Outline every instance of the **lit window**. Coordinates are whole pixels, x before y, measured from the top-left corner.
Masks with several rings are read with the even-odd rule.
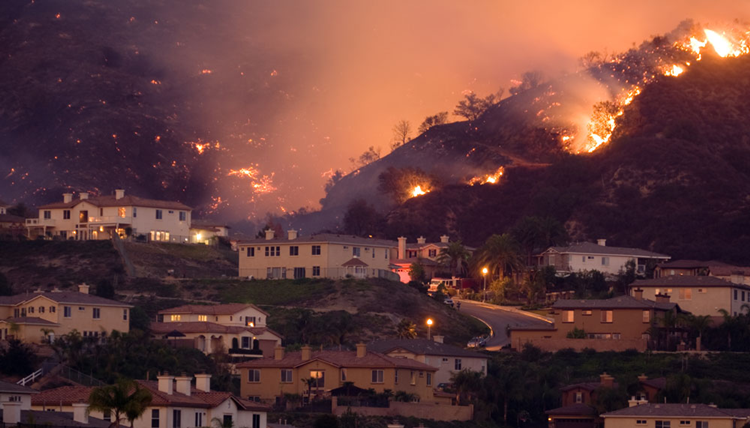
[[[181,319],[181,315],[171,315],[170,318],[171,321],[180,321]]]
[[[316,379],[316,382],[313,383],[313,387],[318,388],[324,388],[325,386],[325,371],[319,370],[311,370],[310,373],[310,378],[312,379]]]
[[[574,311],[572,310],[567,310],[562,313],[564,323],[573,323],[574,321]]]
[[[198,321],[206,322],[207,320],[207,315],[199,315],[198,317]]]
[[[119,207],[118,210],[118,215],[120,218],[124,218],[126,215],[126,211],[125,207]]]
[[[648,310],[643,310],[642,321],[645,323],[649,323],[650,321],[650,311]]]
[[[613,321],[613,311],[609,310],[605,310],[601,311],[601,322],[604,323],[612,323]]]

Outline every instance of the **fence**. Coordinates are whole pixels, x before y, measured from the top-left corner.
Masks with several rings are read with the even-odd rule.
[[[80,372],[73,369],[67,366],[62,366],[60,372],[59,370],[58,375],[79,384],[90,387],[100,387],[106,385],[105,383],[93,377]]]

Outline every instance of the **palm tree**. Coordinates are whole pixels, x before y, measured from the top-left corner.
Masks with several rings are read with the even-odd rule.
[[[400,339],[415,339],[417,336],[416,325],[411,321],[407,319],[402,319],[397,326],[397,337]]]
[[[448,267],[453,275],[460,276],[465,269],[465,265],[471,255],[459,240],[455,242],[450,242],[446,248],[441,249],[436,260],[440,264]]]
[[[483,378],[482,373],[469,370],[462,370],[452,375],[451,380],[457,393],[457,401],[459,402],[464,401],[461,399],[467,399],[471,401],[477,397],[482,390],[483,382]]]
[[[476,269],[480,270],[484,267],[488,267],[492,275],[500,278],[504,277],[508,274],[519,271],[523,268],[524,264],[516,241],[511,235],[506,233],[502,235],[495,234],[489,237],[483,246],[477,252],[476,260],[474,264]]]
[[[696,333],[697,331],[697,336],[695,344],[696,348],[698,339],[702,339],[704,331],[713,323],[713,319],[709,315],[705,315],[695,316],[691,315],[689,318],[689,325]]]
[[[108,411],[114,413],[114,417],[110,427],[119,427],[123,416],[129,421],[132,428],[135,419],[138,419],[145,411],[152,401],[152,395],[148,390],[143,388],[136,382],[132,380],[122,379],[113,385],[94,388],[89,396],[89,400],[90,409],[104,412]]]
[[[676,327],[678,322],[678,317],[675,312],[670,310],[665,312],[661,320],[661,325],[666,331],[666,347],[669,351],[669,345],[672,329]]]

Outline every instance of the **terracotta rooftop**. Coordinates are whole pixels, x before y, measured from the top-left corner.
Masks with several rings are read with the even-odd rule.
[[[561,391],[567,391],[575,389],[583,389],[589,391],[593,391],[603,386],[600,380],[597,382],[585,382],[567,385],[558,389]],[[613,387],[616,389],[618,386],[618,382],[613,382]]]
[[[601,414],[603,418],[614,417],[651,416],[674,417],[710,417],[727,418],[750,414],[750,409],[721,409],[704,404],[694,404],[672,403],[656,404],[648,403]]]
[[[420,355],[432,355],[462,357],[488,359],[487,355],[457,347],[425,339],[389,339],[373,341],[367,345],[368,350],[381,353],[386,354],[394,350],[401,349]]]
[[[558,408],[549,410],[545,412],[548,415],[571,416],[577,415],[595,417],[597,416],[597,412],[595,408],[589,405],[585,404],[572,404],[574,405],[565,406]]]
[[[78,402],[84,402],[88,401],[89,396],[93,388],[82,386],[64,386],[56,388],[41,391],[37,394],[32,396],[32,406],[44,406],[49,407],[71,405]]]
[[[33,426],[54,427],[68,427],[108,428],[111,422],[104,421],[90,416],[87,424],[76,422],[72,412],[56,412],[27,410],[21,410],[21,421],[26,421],[33,420]],[[2,412],[0,412],[0,423],[2,420]]]
[[[20,294],[10,296],[0,296],[0,306],[17,305],[21,303],[25,303],[41,297],[45,297],[58,303],[83,304],[105,306],[117,306],[130,308],[132,305],[100,297],[95,295],[71,291],[53,291],[51,292]]]
[[[397,248],[398,244],[396,241],[361,237],[352,235],[338,234],[331,234],[324,233],[305,236],[301,236],[290,241],[287,236],[275,237],[269,241],[264,238],[259,238],[240,241],[239,245],[243,246],[248,244],[255,245],[267,245],[283,243],[295,244],[306,243],[334,243],[356,245],[367,247],[368,246],[382,246]]]
[[[709,276],[674,275],[662,277],[653,279],[637,280],[630,285],[629,288],[646,287],[707,287],[721,287],[750,288],[742,284],[735,284],[720,278]]]
[[[576,243],[566,246],[561,246],[551,247],[544,252],[552,250],[559,253],[599,254],[604,255],[620,255],[650,258],[664,258],[669,259],[668,255],[661,254],[645,250],[635,248],[617,247],[604,246],[588,242],[582,242],[580,243]]]
[[[148,199],[130,195],[124,196],[118,200],[114,195],[105,196],[93,197],[84,200],[78,199],[74,199],[69,202],[57,202],[40,206],[39,209],[71,208],[83,202],[87,202],[98,207],[119,207],[130,206],[184,210],[189,211],[193,208],[179,202]]]
[[[41,325],[58,326],[61,324],[56,323],[36,317],[17,317],[13,318],[9,318],[4,320],[0,320],[0,322],[10,322],[21,325]]]
[[[364,357],[358,358],[355,351],[315,351],[311,353],[311,360],[302,361],[301,352],[294,352],[286,353],[283,359],[277,360],[272,357],[258,359],[237,364],[236,368],[271,368],[275,367],[290,368],[301,366],[315,360],[323,361],[337,367],[352,368],[388,368],[388,367],[409,369],[425,371],[438,371],[435,367],[414,360],[403,358],[395,358],[376,352],[368,351]]]
[[[211,322],[157,322],[150,325],[151,332],[155,334],[166,334],[175,330],[185,334],[209,333],[228,334],[239,334],[246,331],[256,335],[260,335],[266,332],[270,332],[280,338],[284,338],[280,334],[266,327],[229,326],[224,325]]]
[[[268,317],[269,314],[253,304],[232,303],[230,304],[208,305],[185,305],[173,308],[163,310],[158,312],[160,314],[188,314],[211,315],[233,315],[243,310],[250,308],[255,309]]]

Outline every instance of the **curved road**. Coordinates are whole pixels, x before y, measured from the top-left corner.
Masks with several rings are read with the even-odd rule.
[[[546,326],[551,324],[532,315],[525,314],[512,307],[504,307],[496,305],[467,300],[460,300],[461,304],[460,311],[468,315],[473,316],[491,327],[493,335],[487,342],[486,349],[490,351],[497,351],[510,342],[506,332],[506,326]]]

